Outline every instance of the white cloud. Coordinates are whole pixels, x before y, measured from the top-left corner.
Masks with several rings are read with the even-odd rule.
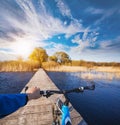
[[[14,54],[10,52],[0,51],[0,61],[9,60],[15,60],[19,57]]]
[[[82,37],[80,39],[80,35],[76,35],[74,38],[73,40],[72,38],[72,43],[77,43],[78,45],[74,47],[71,47],[71,53],[76,53],[77,52],[79,54],[83,51],[88,47],[94,47],[95,43],[96,42],[98,33],[95,32],[89,33],[87,32],[88,31],[84,32]]]
[[[96,32],[91,32],[91,33],[86,30],[86,33],[85,31],[81,37],[79,34],[74,37],[71,42],[74,43],[78,44],[77,45],[77,46],[70,47],[69,54],[71,55],[72,59],[78,59],[93,60],[91,59],[90,59],[90,55],[88,51],[93,52],[93,50],[88,48],[92,47],[91,48],[95,46],[97,38],[97,36],[100,34]]]
[[[16,17],[17,13],[17,10],[15,14],[15,12],[14,7],[9,5],[9,2],[8,5],[10,7],[6,8],[4,5],[0,13],[2,14],[2,19],[0,19],[0,23],[1,21],[3,23],[2,28],[9,37],[9,38],[6,39],[0,38],[0,47],[2,48],[6,48],[11,50],[15,53],[13,54],[20,54],[20,50],[18,53],[17,49],[12,45],[20,46],[22,47],[22,44],[20,45],[19,42],[24,43],[23,45],[27,45],[29,50],[25,57],[27,57],[33,48],[34,47],[38,46],[45,47],[47,43],[46,43],[43,41],[57,34],[62,34],[64,33],[66,38],[68,38],[74,34],[75,34],[78,32],[85,32],[86,29],[83,26],[78,20],[74,19],[71,15],[70,10],[66,4],[61,1],[57,2],[57,4],[62,14],[67,16],[71,18],[72,21],[71,22],[68,26],[58,18],[53,17],[47,10],[46,12],[47,9],[44,3],[44,0],[39,0],[39,8],[39,14],[36,10],[35,7],[32,3],[31,1],[25,0],[16,0],[17,3],[22,10],[21,17],[21,19],[23,15],[23,20]],[[58,50],[56,48],[61,48],[64,46],[60,47],[61,46],[56,44],[56,47],[54,46],[55,47],[54,50]],[[10,41],[10,37],[12,40],[14,41]],[[22,55],[24,54],[21,51]],[[11,13],[14,12],[14,14]],[[4,23],[3,21],[4,19]],[[15,28],[15,32],[14,30]]]
[[[47,51],[49,55],[53,55],[55,52],[64,51],[67,49],[69,49],[69,46],[58,43],[52,42],[51,43],[50,41],[49,46],[52,46],[50,48],[46,48]]]
[[[91,7],[89,7],[84,11],[91,14],[103,14],[104,12],[104,10],[102,9]]]
[[[62,15],[65,16],[72,17],[69,7],[61,0],[56,0],[57,4],[58,7]]]
[[[91,46],[89,42],[88,46],[86,43],[86,46],[83,46],[86,48],[83,48],[79,46],[72,48],[71,49],[70,53],[72,58],[75,59],[81,59],[90,61],[103,62],[103,61],[106,62],[111,62],[111,61],[115,62],[119,62],[120,60],[119,51],[120,53],[120,44],[119,40],[120,42],[120,37],[116,37],[116,38],[111,40],[111,39],[104,41],[100,41],[99,47],[96,49],[87,49],[86,47],[89,46],[87,47]]]
[[[120,52],[120,36],[116,37],[116,38],[111,40],[111,39],[103,41],[100,42],[100,49],[99,47],[100,51],[105,52],[114,53],[118,54],[116,53]]]
[[[97,19],[94,24],[97,25],[112,15],[116,12],[117,8],[110,8],[112,9],[108,9],[104,10],[102,15],[100,19],[99,17],[98,21]]]
[[[120,13],[119,12],[119,8],[118,7],[114,7],[109,9],[103,9],[91,7],[87,7],[89,8],[85,9],[86,14],[87,13],[94,14],[92,15],[97,14],[101,14],[101,17],[97,20],[96,20],[94,24],[97,25],[112,15],[116,12]]]

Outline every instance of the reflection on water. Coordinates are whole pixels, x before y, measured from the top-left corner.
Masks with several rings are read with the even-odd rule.
[[[76,76],[81,78],[84,79],[92,80],[99,79],[109,80],[120,79],[120,73],[111,73],[99,72],[93,71],[91,72],[83,72],[75,73],[71,73],[71,76]]]
[[[48,72],[48,74],[58,88],[63,89],[69,89],[77,87],[82,86],[90,85],[91,81],[94,81],[96,87],[94,91],[85,91],[84,93],[80,94],[73,93],[69,95],[69,98],[72,104],[77,111],[81,114],[88,124],[89,125],[120,125],[120,82],[120,78],[116,76],[118,75],[116,74],[111,73],[95,72],[81,72],[75,73],[55,72]]]

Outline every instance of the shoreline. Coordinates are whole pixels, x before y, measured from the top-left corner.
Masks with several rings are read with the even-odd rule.
[[[70,73],[68,72],[74,73],[81,72],[81,75],[79,76],[79,75],[77,76],[77,74],[75,74],[77,77],[81,77],[81,78],[86,79],[92,80],[97,79],[106,79],[112,81],[110,80],[116,79],[120,79],[120,67],[101,67],[99,66],[90,68],[77,66],[61,66],[59,67],[46,69],[46,71],[51,72],[66,72]]]
[[[91,68],[80,66],[61,66],[57,67],[52,67],[44,69],[47,71],[56,72],[89,72],[93,71],[100,72],[115,73],[120,73],[120,67],[114,67],[108,66],[110,67],[104,66],[105,67],[101,66],[95,66]]]
[[[56,66],[58,67],[53,67],[45,68],[43,67],[44,70],[54,72],[93,72],[91,71],[99,72],[114,73],[120,73],[120,67],[105,66],[96,66],[88,68],[89,67],[79,66]],[[40,69],[35,69],[31,70],[0,70],[0,72],[35,72],[39,70]]]
[[[84,79],[91,79],[89,80],[93,79],[92,80],[97,78],[98,79],[105,79],[112,80],[116,78],[116,79],[120,79],[120,67],[104,67],[106,66],[102,67],[99,66],[95,67],[96,66],[92,67],[88,68],[89,67],[77,66],[59,66],[55,67],[43,68],[46,72],[59,72],[74,73],[81,73],[80,77]],[[5,72],[21,72],[19,73],[26,72],[34,72],[34,73],[40,69],[36,69],[33,71],[0,71],[0,73]]]
[[[39,70],[37,69],[33,69],[35,70],[0,70],[0,73],[5,72],[35,72]]]

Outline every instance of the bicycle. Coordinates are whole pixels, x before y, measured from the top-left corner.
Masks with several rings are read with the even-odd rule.
[[[54,108],[53,106],[53,125],[72,125],[70,115],[69,103],[69,99],[67,97],[68,94],[71,93],[75,92],[76,93],[80,93],[85,91],[83,90],[93,90],[95,89],[95,85],[90,85],[92,86],[88,86],[76,88],[69,90],[46,90],[40,91],[40,94],[43,96],[48,98],[49,97],[54,94],[63,94],[65,98],[65,101],[64,102],[60,101],[62,100],[58,98],[56,103],[56,107],[58,108]],[[60,117],[61,116],[63,117]]]

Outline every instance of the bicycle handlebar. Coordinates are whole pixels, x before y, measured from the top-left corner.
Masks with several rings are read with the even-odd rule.
[[[40,91],[40,94],[43,96],[47,97],[47,98],[54,94],[65,94],[63,95],[74,92],[76,93],[80,93],[85,91],[83,90],[94,90],[95,89],[95,85],[91,85],[93,86],[88,86],[76,88],[69,90],[44,90]]]

